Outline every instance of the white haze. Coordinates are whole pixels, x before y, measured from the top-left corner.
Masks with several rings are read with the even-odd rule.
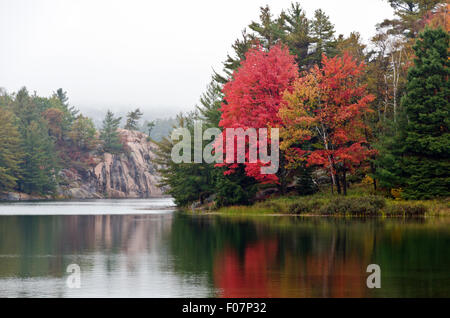
[[[14,92],[24,86],[40,95],[48,96],[60,86],[68,92],[70,102],[83,112],[96,116],[102,114],[109,108],[120,113],[139,106],[146,115],[154,118],[172,116],[180,111],[192,110],[210,80],[213,68],[219,70],[227,52],[231,53],[231,45],[245,27],[253,20],[258,20],[260,6],[269,4],[275,16],[282,10],[290,6],[291,1],[229,0],[225,1],[209,0],[174,1],[100,0],[38,0],[0,0],[0,7],[0,87],[4,87],[8,92]],[[310,18],[316,8],[323,8],[336,26],[337,33],[347,35],[354,30],[360,32],[366,41],[375,33],[375,25],[393,14],[386,0],[305,0],[300,2]]]

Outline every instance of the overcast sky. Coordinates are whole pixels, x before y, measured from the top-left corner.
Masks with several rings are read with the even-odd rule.
[[[156,1],[144,0],[0,0],[0,86],[13,93],[23,86],[41,95],[48,96],[60,86],[68,92],[70,103],[85,112],[104,111],[109,108],[116,111],[139,107],[148,115],[164,118],[193,108],[209,81],[213,68],[219,70],[234,41],[251,21],[258,19],[260,6],[269,4],[274,14],[278,15],[281,10],[290,6],[291,0],[225,0],[179,0]],[[392,15],[392,11],[385,0],[304,0],[300,2],[310,18],[316,8],[322,8],[336,26],[337,33],[347,35],[352,31],[359,31],[366,41],[375,33],[375,24]]]

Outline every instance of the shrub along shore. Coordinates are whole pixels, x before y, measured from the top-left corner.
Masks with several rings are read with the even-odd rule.
[[[216,209],[213,205],[207,206],[203,206],[199,211],[217,213],[225,215],[293,215],[316,216],[341,216],[364,217],[382,216],[389,217],[412,217],[435,216],[450,216],[450,198],[431,200],[412,200],[410,201],[398,200],[374,194],[368,187],[361,185],[350,190],[348,195],[344,197],[330,194],[332,193],[322,191],[313,195],[306,196],[288,195],[271,197],[248,206],[233,206]]]

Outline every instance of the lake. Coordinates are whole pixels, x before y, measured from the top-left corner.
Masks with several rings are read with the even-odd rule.
[[[287,217],[273,216],[249,217],[227,217],[216,215],[188,215],[174,211],[171,198],[141,200],[107,200],[51,202],[0,203],[0,297],[450,297],[450,218],[422,218],[412,219]],[[369,264],[378,264],[381,270],[381,289],[369,289],[365,282],[369,275],[366,271]],[[80,288],[69,288],[67,282],[71,274],[67,269],[70,264],[77,264],[80,269]]]

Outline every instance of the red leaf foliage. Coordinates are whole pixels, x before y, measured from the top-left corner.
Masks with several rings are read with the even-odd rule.
[[[261,47],[249,50],[239,69],[234,73],[232,78],[224,87],[225,102],[221,107],[222,114],[220,124],[221,128],[257,128],[272,128],[279,127],[282,123],[278,113],[284,92],[290,89],[293,82],[298,76],[298,68],[295,63],[294,56],[290,55],[288,48],[281,45],[275,45],[268,51],[264,51]],[[278,181],[276,175],[261,175],[260,170],[262,163],[248,163],[248,151],[246,151],[246,174],[263,183],[272,183]],[[224,146],[226,138],[224,131]],[[234,166],[228,166],[232,170]]]

